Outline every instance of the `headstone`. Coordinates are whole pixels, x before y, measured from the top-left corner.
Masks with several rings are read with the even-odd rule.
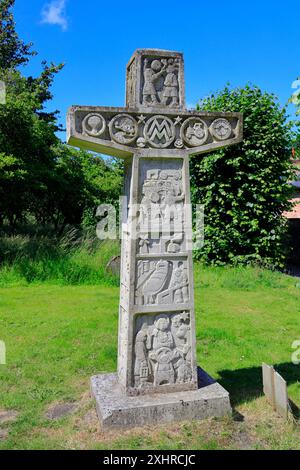
[[[203,153],[240,142],[242,138],[242,115],[238,113],[214,113],[187,111],[185,103],[184,62],[181,52],[142,49],[135,52],[127,65],[126,108],[74,106],[68,112],[68,144],[122,158],[125,162],[125,194],[128,202],[123,205],[118,361],[118,373],[92,377],[92,394],[96,399],[98,414],[103,426],[131,426],[185,419],[199,419],[210,416],[221,416],[231,411],[228,393],[201,370],[197,371],[192,254],[192,216],[190,202],[189,156]]]
[[[263,363],[262,367],[263,373],[263,384],[264,394],[266,395],[267,399],[275,411],[284,418],[287,419],[289,415],[289,402],[286,382],[279,373],[275,371],[273,367]]]

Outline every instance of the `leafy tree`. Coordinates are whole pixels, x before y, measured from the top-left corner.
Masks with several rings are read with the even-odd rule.
[[[109,166],[100,158],[86,152],[81,152],[62,144],[56,135],[57,131],[62,129],[58,122],[58,111],[48,112],[45,108],[46,103],[52,99],[51,87],[54,79],[64,65],[42,62],[42,71],[38,77],[23,77],[19,67],[26,64],[31,56],[35,54],[31,50],[32,44],[26,44],[17,36],[12,10],[14,0],[0,0],[0,79],[6,83],[6,104],[0,106],[0,224],[8,220],[11,226],[16,226],[17,222],[26,222],[29,215],[41,224],[52,223],[56,229],[62,230],[66,224],[80,224],[84,218],[93,219],[95,225],[95,213],[97,205],[105,200],[105,190],[109,195],[110,200],[114,200],[119,189],[120,178],[117,170]]]
[[[6,169],[9,164],[10,176],[9,180],[1,171],[0,176],[0,191],[4,196],[1,205],[0,224],[6,216],[11,225],[24,220],[34,197],[37,188],[47,190],[47,177],[54,164],[54,158],[51,149],[59,141],[55,134],[60,127],[57,123],[57,112],[45,113],[45,104],[52,96],[50,89],[55,76],[63,65],[47,65],[44,61],[42,72],[39,77],[24,77],[18,67],[26,64],[31,56],[36,54],[31,51],[32,43],[26,44],[17,36],[12,9],[15,2],[11,0],[0,0],[0,80],[4,81],[6,86],[6,103],[0,106],[0,137],[1,167]]]
[[[30,207],[39,223],[51,223],[62,232],[66,225],[79,225],[83,223],[86,226],[95,226],[96,219],[95,217],[97,206],[102,203],[116,203],[120,194],[121,176],[117,168],[107,165],[102,158],[85,151],[80,151],[62,144],[59,144],[52,149],[55,154],[55,165],[48,177],[47,194],[41,190],[34,199],[34,206]]]
[[[295,130],[293,138],[292,147],[293,145],[293,157],[296,159],[300,159],[300,121],[298,120],[296,121],[295,122]],[[300,115],[300,77],[298,77],[298,79],[294,82],[294,86],[295,90],[290,99],[289,102],[295,105],[296,107],[296,115]]]
[[[292,206],[289,202],[291,191],[288,181],[293,177],[293,168],[290,160],[291,134],[291,124],[287,123],[286,111],[280,107],[275,95],[263,92],[258,87],[248,85],[243,88],[230,89],[228,85],[222,90],[211,96],[200,101],[197,108],[202,111],[238,111],[244,113],[244,139],[242,143],[213,152],[202,157],[198,156],[191,159],[191,174],[193,202],[203,204],[205,208],[204,246],[197,254],[198,258],[215,263],[257,262],[272,266],[283,266],[286,250],[287,222],[281,214]]]
[[[21,40],[19,38],[15,28],[15,23],[12,10],[16,0],[0,0],[0,70],[14,68],[18,66],[26,64],[30,58],[36,54],[32,49],[32,43],[26,44]]]
[[[5,214],[12,226],[18,221],[23,221],[30,204],[35,195],[37,187],[47,191],[47,178],[54,165],[54,155],[51,148],[59,142],[55,134],[59,127],[56,123],[56,119],[53,115],[43,112],[43,99],[40,88],[44,86],[43,79],[37,81],[37,86],[33,86],[33,79],[28,87],[28,79],[21,76],[20,71],[12,69],[0,72],[0,77],[6,81],[6,105],[0,105],[0,151],[3,157],[13,157],[15,168],[23,170],[23,179],[19,178],[18,172],[15,173],[15,178],[11,177],[10,182],[9,197],[5,190],[7,182],[0,177],[0,191],[6,193],[6,210]],[[43,71],[48,75],[55,72],[49,70]]]

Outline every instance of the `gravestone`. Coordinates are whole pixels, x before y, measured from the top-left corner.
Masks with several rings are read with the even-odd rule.
[[[279,373],[275,371],[274,367],[264,363],[262,364],[263,382],[263,390],[269,402],[275,411],[284,418],[288,420],[290,410],[288,394],[287,387],[287,383]]]
[[[122,236],[118,355],[118,373],[92,376],[91,389],[96,401],[99,418],[104,427],[131,426],[185,419],[199,419],[231,413],[229,394],[202,370],[197,368],[192,253],[192,215],[190,201],[189,157],[240,142],[242,138],[242,115],[238,113],[214,113],[187,111],[185,103],[184,62],[182,53],[172,51],[143,49],[135,52],[127,66],[126,108],[78,106],[71,107],[68,114],[68,144],[121,158],[125,160],[125,193],[127,200],[122,209]]]

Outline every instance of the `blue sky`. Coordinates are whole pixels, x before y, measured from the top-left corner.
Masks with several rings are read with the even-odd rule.
[[[55,96],[48,108],[61,110],[61,121],[64,125],[67,108],[72,104],[110,106],[123,106],[125,99],[125,66],[136,48],[157,48],[183,51],[185,58],[186,100],[189,106],[195,105],[198,99],[224,86],[228,81],[234,86],[242,86],[250,82],[276,94],[284,105],[293,91],[292,83],[300,74],[300,5],[299,1],[288,0],[284,2],[265,0],[256,1],[216,0],[212,2],[200,0],[184,1],[174,0],[165,2],[126,0],[128,1],[76,0],[16,0],[15,15],[19,35],[27,41],[32,41],[39,54],[23,72],[34,75],[40,72],[40,62],[44,60],[66,63],[64,70],[57,76],[53,90]],[[64,132],[60,138],[66,138]]]

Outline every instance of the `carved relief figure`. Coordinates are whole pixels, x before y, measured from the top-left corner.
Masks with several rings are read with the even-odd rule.
[[[153,59],[149,67],[150,60],[146,58],[144,61],[144,67],[143,72],[144,76],[143,97],[143,105],[154,105],[158,103],[157,91],[155,84],[158,78],[162,76],[166,69],[166,64],[162,64],[161,60],[154,60]]]
[[[189,145],[194,147],[202,145],[206,142],[209,134],[207,125],[202,119],[195,117],[191,117],[184,122],[181,128],[181,138]]]
[[[183,242],[184,234],[183,226],[184,222],[184,207],[185,195],[183,191],[182,178],[182,174],[181,170],[148,170],[141,190],[142,196],[139,220],[140,240],[139,245],[140,249],[140,253],[165,252],[167,251],[171,253],[179,252]],[[158,244],[154,244],[149,234],[158,233]],[[167,249],[166,244],[169,244]]]
[[[174,303],[179,304],[187,303],[189,300],[189,285],[186,262],[174,260],[170,261],[166,260],[139,260],[137,264],[137,276],[135,296],[135,301],[137,305],[170,305]]]
[[[84,118],[82,123],[83,133],[84,135],[88,135],[92,137],[98,137],[104,133],[106,126],[106,122],[102,115],[93,113],[90,113]]]
[[[162,92],[161,97],[161,103],[166,106],[168,105],[172,107],[179,106],[179,92],[178,73],[179,63],[174,59],[170,58],[168,61],[168,65],[166,71],[166,75]]]
[[[144,299],[144,304],[154,304],[156,295],[162,290],[165,284],[166,280],[168,276],[168,271],[169,265],[168,261],[160,260],[156,265],[154,272],[150,276],[142,287],[142,291]]]
[[[144,62],[143,71],[144,83],[142,91],[142,102],[143,106],[160,105],[171,107],[179,107],[179,82],[178,78],[179,68],[179,60],[176,58],[171,58],[153,59],[145,58]]]
[[[186,303],[189,301],[188,282],[188,277],[184,269],[184,266],[182,262],[178,262],[178,266],[175,270],[174,269],[173,278],[171,282],[171,287],[175,287],[174,297],[174,301],[176,304],[181,303]]]
[[[140,251],[141,254],[145,254],[149,253],[149,247],[150,241],[149,243],[148,236],[146,235],[142,235],[141,234],[139,243]]]
[[[190,382],[192,378],[190,333],[189,316],[186,311],[178,314],[161,314],[154,316],[143,317],[142,324],[135,337],[134,350],[135,354],[134,373],[134,386],[139,387],[152,386],[157,387],[161,385]]]
[[[170,321],[167,315],[161,315],[157,316],[154,323],[154,328],[152,332],[152,347],[149,354],[149,358],[152,364],[154,381],[154,386],[166,384],[171,384],[175,382],[175,373],[172,362],[174,355],[174,339],[169,329]]]
[[[139,386],[146,382],[148,378],[149,374],[149,366],[147,354],[148,328],[147,323],[143,323],[141,330],[137,333],[135,341],[135,364],[134,368],[135,386]]]
[[[221,118],[219,118],[214,121],[211,126],[211,132],[214,137],[218,140],[224,140],[228,139],[231,135],[232,131],[232,128],[230,123],[227,119]]]
[[[109,125],[110,134],[112,139],[116,142],[122,144],[127,144],[131,143],[136,139],[138,132],[138,127],[137,123],[134,118],[129,115],[116,115],[111,121]]]

